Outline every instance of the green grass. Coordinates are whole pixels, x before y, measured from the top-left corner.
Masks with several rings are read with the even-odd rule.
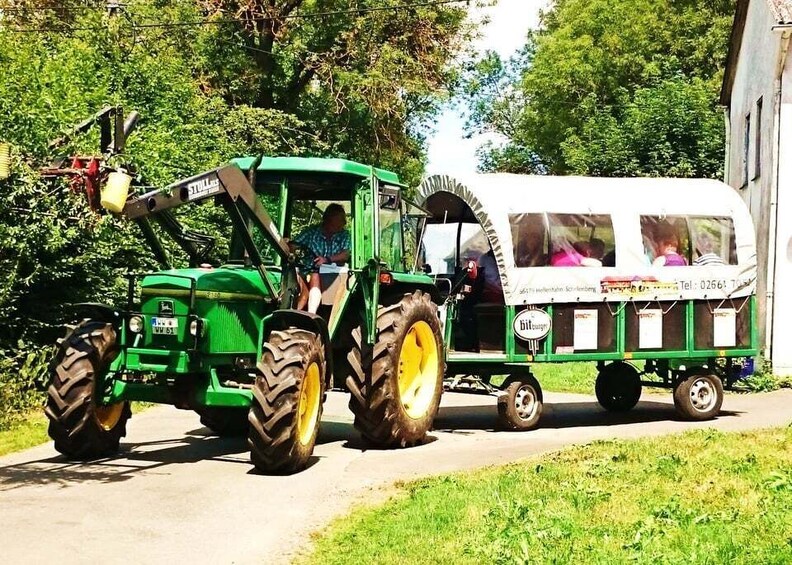
[[[49,438],[47,434],[47,418],[42,411],[36,411],[21,419],[9,430],[0,431],[0,456],[19,451],[47,442]]]
[[[544,391],[593,394],[595,381],[597,374],[596,363],[569,362],[567,363],[537,363],[532,365],[531,369]]]
[[[362,510],[334,522],[317,540],[313,554],[304,559],[310,563],[456,563],[754,563],[792,563],[792,428],[735,434],[706,430],[648,440],[598,442],[504,467],[413,482],[403,486],[402,493],[381,507]]]

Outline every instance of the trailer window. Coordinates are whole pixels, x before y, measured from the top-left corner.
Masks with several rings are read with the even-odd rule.
[[[511,227],[515,263],[517,267],[560,266],[615,266],[615,241],[611,218],[609,215],[563,214],[536,214],[513,214],[509,216]]]
[[[607,215],[579,214],[548,214],[550,249],[550,257],[549,262],[551,266],[615,266],[615,240],[611,217]]]
[[[736,246],[734,228],[731,218],[717,217],[691,217],[689,219],[692,242],[693,259],[692,264],[697,266],[712,265],[733,265],[737,264]]]
[[[549,240],[545,214],[537,213],[526,213],[524,214],[510,214],[509,219],[511,230],[515,267],[536,267],[548,265]]]
[[[731,218],[721,217],[686,216],[641,216],[641,226],[647,262],[656,265],[678,266],[691,265],[695,266],[732,265],[737,263],[734,229]]]
[[[641,216],[640,220],[645,259],[647,264],[658,266],[684,266],[692,264],[691,254],[690,235],[686,216]]]

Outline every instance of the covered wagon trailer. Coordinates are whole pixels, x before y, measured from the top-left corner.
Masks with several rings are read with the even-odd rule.
[[[640,178],[627,179],[484,174],[464,177],[430,176],[419,186],[419,204],[427,213],[419,250],[446,301],[442,313],[447,353],[447,376],[450,387],[482,389],[499,395],[500,424],[510,429],[528,429],[538,424],[543,393],[530,368],[533,363],[588,361],[597,363],[596,395],[602,407],[612,411],[628,411],[638,402],[643,384],[673,389],[676,409],[684,418],[700,420],[717,416],[723,400],[723,389],[751,371],[758,350],[756,327],[756,258],[754,229],[747,207],[731,187],[715,180]]]

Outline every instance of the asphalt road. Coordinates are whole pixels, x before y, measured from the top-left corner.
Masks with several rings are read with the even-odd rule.
[[[306,471],[290,477],[269,477],[256,474],[249,463],[244,439],[223,439],[211,436],[199,423],[197,415],[167,407],[151,409],[132,417],[119,456],[86,464],[73,464],[62,459],[49,444],[0,459],[0,563],[82,563],[99,559],[107,563],[283,563],[310,543],[310,534],[357,503],[383,499],[392,481],[507,462],[597,439],[651,436],[705,427],[739,430],[791,424],[792,420],[792,390],[764,394],[727,396],[721,417],[708,423],[677,422],[669,396],[648,396],[630,413],[619,416],[602,411],[591,396],[547,393],[542,428],[528,433],[493,432],[496,414],[494,397],[446,394],[429,443],[416,448],[394,451],[366,450],[352,426],[344,394],[330,393],[314,458]]]

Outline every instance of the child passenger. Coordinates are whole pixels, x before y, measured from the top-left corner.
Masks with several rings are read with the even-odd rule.
[[[653,262],[653,266],[685,266],[688,264],[686,259],[678,252],[679,244],[679,239],[675,230],[669,223],[662,223],[657,226],[655,233],[655,239],[656,257]]]

